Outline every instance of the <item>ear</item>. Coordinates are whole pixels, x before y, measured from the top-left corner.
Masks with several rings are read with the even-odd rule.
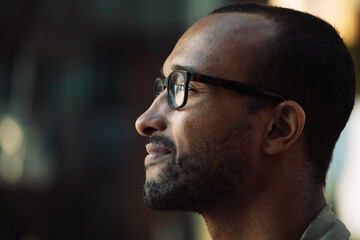
[[[265,153],[269,155],[275,155],[281,152],[286,150],[295,143],[300,136],[303,130],[305,123],[305,113],[300,105],[293,101],[284,101],[277,106],[272,113],[272,116],[270,120],[266,130],[262,147]]]

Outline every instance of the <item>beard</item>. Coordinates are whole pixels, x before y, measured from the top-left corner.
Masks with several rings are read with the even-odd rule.
[[[248,168],[247,163],[248,156],[247,152],[251,144],[249,138],[246,133],[251,127],[250,125],[233,130],[220,139],[215,139],[201,138],[196,141],[189,153],[177,156],[174,142],[168,137],[161,135],[155,135],[148,141],[164,145],[172,150],[168,161],[163,164],[159,176],[155,179],[151,179],[146,181],[143,188],[143,196],[145,205],[152,210],[194,212],[202,214],[212,209],[217,208],[227,204],[233,195],[238,191],[238,187],[247,173]]]

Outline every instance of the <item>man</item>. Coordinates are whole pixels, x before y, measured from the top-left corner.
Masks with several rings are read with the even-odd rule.
[[[326,174],[335,144],[350,115],[354,102],[354,71],[352,59],[342,40],[330,25],[311,15],[288,9],[252,4],[244,4],[224,7],[216,10],[193,25],[180,39],[162,67],[162,76],[155,81],[155,100],[147,111],[137,119],[136,126],[138,133],[149,138],[146,147],[149,154],[145,157],[146,180],[144,187],[144,198],[146,206],[156,210],[197,212],[203,216],[212,239],[348,239],[350,235],[346,228],[329,209],[323,194]]]

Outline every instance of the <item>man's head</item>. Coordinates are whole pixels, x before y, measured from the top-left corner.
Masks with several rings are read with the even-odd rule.
[[[220,206],[236,196],[241,198],[244,194],[256,196],[258,192],[267,187],[267,182],[277,174],[277,170],[288,166],[289,173],[296,173],[294,166],[307,166],[308,170],[303,175],[313,178],[314,185],[323,183],[333,147],[351,111],[353,103],[354,76],[351,58],[341,39],[329,25],[309,15],[289,10],[249,4],[223,8],[218,10],[196,23],[180,38],[173,51],[163,65],[163,75],[168,78],[174,70],[181,70],[258,86],[279,94],[285,97],[288,101],[282,101],[269,97],[238,92],[218,86],[194,81],[190,81],[186,106],[178,109],[171,108],[168,102],[168,94],[166,90],[158,96],[148,110],[137,120],[136,127],[140,134],[149,137],[147,148],[149,155],[145,158],[146,180],[144,188],[144,199],[149,207],[155,209],[203,212]],[[286,159],[305,159],[292,165],[286,163]],[[286,171],[281,171],[278,175],[285,176]],[[284,161],[266,161],[278,158]],[[332,111],[339,111],[338,117]]]
[[[333,27],[320,19],[308,14],[288,9],[250,4],[245,5],[229,6],[217,9],[212,14],[237,12],[242,13],[258,14],[276,23],[278,34],[273,45],[268,46],[268,51],[261,57],[265,60],[258,66],[261,70],[254,73],[252,80],[258,85],[264,87],[271,87],[288,99],[293,100],[300,104],[306,113],[306,122],[304,132],[306,141],[305,146],[308,160],[313,166],[313,180],[320,184],[324,185],[327,171],[335,144],[348,119],[354,105],[355,83],[355,76],[352,58],[343,41]],[[261,103],[254,103],[258,108]]]

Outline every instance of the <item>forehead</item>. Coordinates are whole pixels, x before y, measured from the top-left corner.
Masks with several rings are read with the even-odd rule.
[[[252,14],[232,13],[222,13],[207,16],[196,23],[189,29],[184,34],[179,40],[164,64],[163,69],[165,76],[169,74],[177,66],[181,66],[190,67],[199,73],[241,81],[246,75],[251,64],[253,64],[255,56],[261,54],[262,49],[266,48],[266,44],[267,40],[273,37],[276,32],[276,25],[271,21],[259,15]]]

